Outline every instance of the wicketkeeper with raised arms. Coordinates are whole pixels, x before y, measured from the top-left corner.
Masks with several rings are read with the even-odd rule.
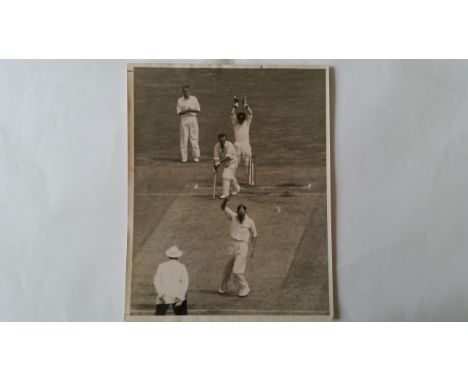
[[[244,111],[239,111],[240,102],[235,95],[234,97],[234,103],[230,114],[232,127],[233,127],[235,140],[234,144],[238,158],[239,164],[243,161],[249,178],[249,185],[254,185],[253,178],[251,177],[252,151],[250,144],[250,127],[253,117],[253,112],[247,103],[247,99],[245,96],[242,103]]]

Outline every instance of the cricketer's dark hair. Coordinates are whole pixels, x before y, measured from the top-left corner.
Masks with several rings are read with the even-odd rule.
[[[242,208],[246,211],[247,211],[247,207],[243,204],[239,204],[237,207],[237,211],[238,213],[241,208]]]
[[[246,119],[246,115],[245,113],[241,111],[242,112],[239,112],[236,114],[237,118],[238,119],[242,117],[242,119]]]
[[[227,138],[226,137],[226,134],[222,133],[221,133],[219,134],[218,135],[218,139],[222,138],[223,137]]]
[[[183,85],[182,88],[182,90],[186,89],[190,89],[190,85]]]

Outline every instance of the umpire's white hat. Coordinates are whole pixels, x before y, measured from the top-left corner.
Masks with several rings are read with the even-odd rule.
[[[177,246],[172,246],[165,252],[166,256],[170,258],[178,258],[182,256],[183,252],[179,250]]]

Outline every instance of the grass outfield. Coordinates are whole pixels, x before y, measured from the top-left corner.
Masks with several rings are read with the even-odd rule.
[[[153,314],[155,294],[152,282],[157,265],[165,259],[164,252],[171,244],[177,244],[184,252],[181,262],[187,266],[190,278],[188,301],[190,314],[328,314],[328,283],[326,215],[325,120],[324,76],[313,72],[263,71],[259,80],[258,71],[233,70],[220,74],[219,70],[183,70],[175,72],[166,70],[135,69],[135,186],[134,237],[131,307],[131,314]],[[248,213],[256,223],[259,236],[255,258],[248,262],[246,277],[251,287],[251,294],[246,298],[236,297],[233,287],[227,295],[221,296],[216,293],[222,270],[227,259],[226,251],[229,240],[229,223],[219,208],[220,200],[211,200],[211,152],[218,133],[222,131],[233,136],[228,124],[231,99],[234,94],[240,96],[247,95],[254,113],[251,131],[252,148],[257,158],[257,187],[247,187],[230,202],[234,208],[240,201],[248,206]],[[201,162],[183,164],[179,162],[178,125],[175,107],[182,83],[191,83],[203,109],[199,119],[200,130]],[[242,185],[248,178],[241,167],[238,178]]]

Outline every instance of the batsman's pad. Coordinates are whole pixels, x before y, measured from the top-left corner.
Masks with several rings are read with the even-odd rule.
[[[255,186],[256,180],[256,173],[255,162],[255,158],[256,157],[252,156],[249,158],[248,175],[248,181],[250,186]]]

